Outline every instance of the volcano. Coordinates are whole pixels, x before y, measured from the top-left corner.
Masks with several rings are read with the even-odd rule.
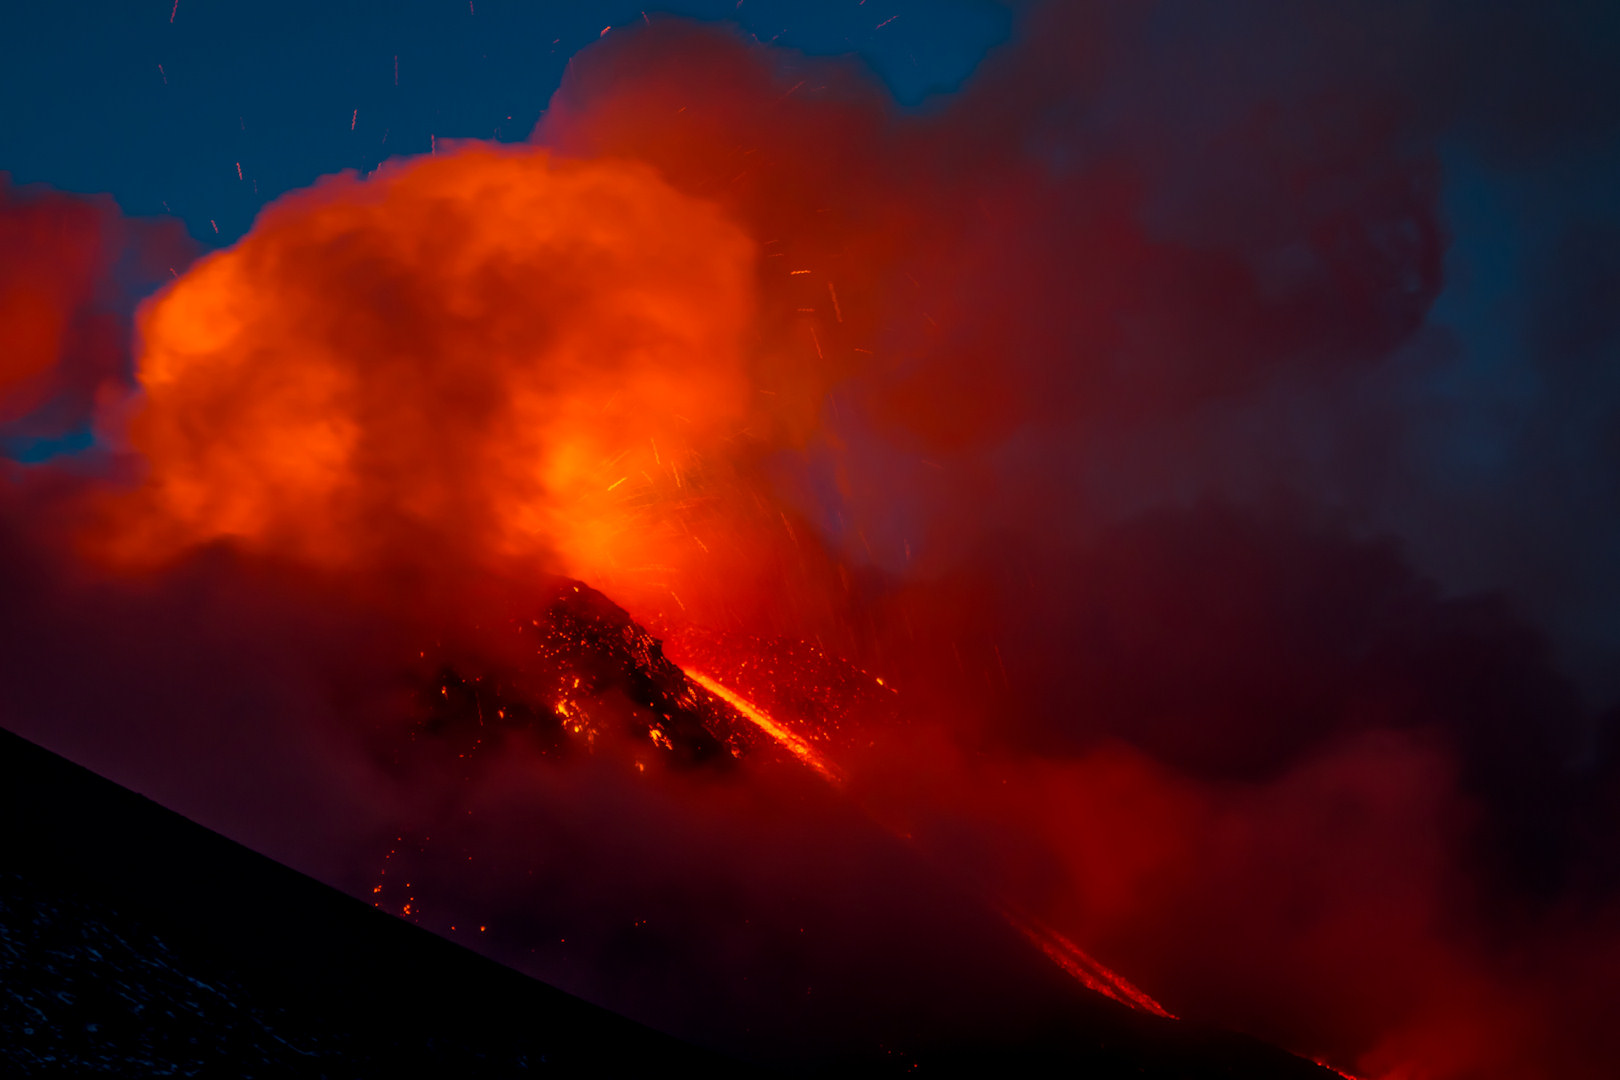
[[[970,1074],[1000,1068],[1085,1070],[1086,1075],[1300,1077],[1326,1075],[1318,1067],[1254,1041],[1175,1020],[1160,1005],[1057,933],[974,888],[863,807],[840,762],[875,725],[899,724],[892,686],[812,644],[674,631],[677,665],[662,641],[609,598],[581,582],[561,580],[536,615],[512,617],[419,653],[413,722],[389,735],[392,761],[415,775],[451,774],[467,793],[388,845],[372,896],[376,906],[429,926],[535,975],[571,971],[566,955],[584,946],[610,1005],[650,1022],[675,1016],[680,1035],[760,1064],[797,1072],[910,1070]],[[643,900],[643,915],[626,934],[612,902],[588,897],[584,907],[615,911],[595,918],[556,898],[553,875],[521,867],[468,808],[524,752],[557,761],[585,758],[604,772],[767,793],[813,815],[824,832],[809,845],[790,834],[776,857],[795,867],[766,891],[798,894],[779,910],[737,907],[727,928],[729,896],[693,911],[714,890],[700,881]],[[500,924],[467,932],[492,890],[471,882],[467,863],[500,865]],[[872,883],[854,896],[824,898],[802,884],[845,862],[860,868],[826,878]],[[826,949],[782,947],[812,930],[845,938]],[[648,991],[662,979],[673,989]]]
[[[820,649],[685,633],[686,648],[710,668],[727,673],[726,681],[678,666],[665,655],[664,644],[608,597],[583,583],[563,580],[537,618],[512,617],[485,637],[481,656],[518,654],[521,661],[498,666],[453,650],[418,657],[431,672],[416,695],[418,711],[409,737],[437,741],[463,756],[477,751],[487,739],[522,734],[557,754],[571,747],[594,750],[598,737],[610,732],[680,767],[722,769],[739,758],[788,754],[832,780],[838,775],[826,752],[844,743],[843,730],[882,687],[881,681],[842,661],[831,660]],[[750,699],[769,691],[770,712]],[[487,649],[489,636],[503,638],[500,650]]]
[[[883,704],[892,691],[814,646],[710,639],[705,658],[730,679],[774,670],[780,688],[766,709],[709,674],[690,674],[666,656],[661,642],[603,594],[564,580],[534,616],[486,625],[417,653],[414,715],[378,744],[400,771],[443,777],[420,835],[396,837],[368,905],[249,850],[9,733],[0,740],[0,1058],[18,1075],[196,1073],[331,1075],[433,1072],[441,1075],[612,1074],[699,1070],[706,1074],[878,1075],[1076,1072],[1097,1076],[1307,1078],[1328,1073],[1261,1042],[1125,1006],[1078,983],[1046,946],[866,813],[835,766],[851,735],[837,720]],[[732,863],[650,814],[638,824],[688,875],[656,896],[631,866],[605,891],[601,873],[579,865],[577,891],[522,872],[537,847],[511,844],[513,821],[488,834],[478,801],[518,763],[525,785],[553,784],[584,769],[593,783],[668,784],[689,800],[695,790],[742,794],[768,815],[786,804],[813,832],[762,825],[772,840],[736,880],[704,880]],[[580,969],[594,972],[596,1005],[535,978],[550,974],[577,985]],[[750,878],[768,882],[752,899],[731,893]],[[644,913],[629,930],[621,914],[628,903]]]

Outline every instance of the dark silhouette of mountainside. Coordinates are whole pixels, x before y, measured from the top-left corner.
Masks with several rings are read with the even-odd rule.
[[[283,866],[0,729],[0,1075],[458,1076],[691,1074],[709,1076],[760,1075],[759,1070],[669,1037],[547,986]],[[1331,1073],[1259,1041],[1128,1011],[1077,989],[1074,1014],[1013,1045],[973,1042],[922,1048],[901,1057],[826,1062],[836,1075],[977,1075],[994,1074],[1269,1080],[1329,1080]]]
[[[497,964],[282,866],[11,734],[0,730],[0,1075],[86,1075],[386,1076],[641,1075],[670,1070],[708,1075],[755,1075],[752,1070],[644,1027]]]

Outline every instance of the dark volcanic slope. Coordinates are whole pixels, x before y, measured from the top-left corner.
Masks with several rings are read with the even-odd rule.
[[[741,1075],[742,1068],[534,981],[296,873],[10,734],[0,730],[0,1075],[254,1075],[371,1076],[645,1075],[660,1072]]]
[[[581,1001],[298,874],[4,731],[0,731],[0,1075],[478,1076],[547,1075],[752,1075],[752,1070]],[[1036,983],[1048,986],[1023,1022],[955,1034],[936,1032],[907,1051],[801,1056],[793,1070],[834,1075],[1051,1075],[1168,1080],[1223,1077],[1247,1080],[1327,1080],[1331,1073],[1254,1040],[1137,1013],[1078,988],[997,923],[987,924],[1006,939],[1008,987],[969,985],[962,991],[989,1008],[1004,990]]]

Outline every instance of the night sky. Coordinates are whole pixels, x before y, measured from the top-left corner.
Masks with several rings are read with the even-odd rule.
[[[1189,1015],[1251,1031],[1370,1077],[1604,1075],[1601,1005],[1620,989],[1620,6],[1598,2],[1043,3],[1006,0],[723,0],[677,4],[153,2],[15,6],[0,30],[0,347],[22,358],[0,369],[6,579],[25,597],[5,615],[10,727],[352,893],[371,888],[354,862],[387,832],[431,823],[356,733],[393,699],[390,647],[437,639],[450,594],[509,577],[512,480],[494,453],[507,401],[545,384],[548,417],[711,390],[685,451],[625,419],[660,466],[689,450],[736,572],[725,582],[672,556],[658,594],[560,533],[535,541],[537,565],[595,583],[648,624],[823,646],[906,687],[921,731],[904,765],[868,762],[866,804],[932,838],[931,854],[1020,900]],[[492,201],[490,233],[469,190],[552,182],[536,148],[648,194],[621,202],[560,185],[545,205],[616,208],[647,237],[647,265],[530,249],[529,205]],[[347,510],[286,461],[332,431],[300,426],[314,399],[369,451],[341,465]],[[713,316],[624,345],[608,312],[648,294]],[[524,969],[656,1019],[659,1006],[574,958]],[[598,777],[597,825],[616,836],[639,798]],[[504,771],[489,782],[512,821],[543,820],[562,796],[526,803]],[[467,849],[547,859],[496,826]],[[185,375],[244,357],[264,383]],[[353,397],[277,398],[299,378]],[[444,904],[512,896],[486,880]],[[574,340],[602,342],[607,361],[576,361]],[[420,613],[400,615],[401,580],[424,596]],[[330,656],[353,648],[356,670],[334,676]],[[477,946],[523,967],[514,944]],[[346,582],[326,611],[321,575]],[[711,850],[714,873],[750,873]],[[668,866],[621,886],[657,888]]]
[[[468,5],[413,1],[371,4],[197,4],[175,8],[147,4],[45,5],[8,14],[4,74],[6,99],[27,104],[4,117],[5,168],[16,182],[43,182],[70,191],[113,194],[127,214],[174,214],[206,246],[233,241],[246,231],[260,208],[278,195],[343,169],[371,170],[388,157],[429,152],[432,138],[527,139],[573,55],[608,30],[643,20],[643,8],[630,4],[500,2]],[[762,40],[815,54],[857,53],[877,70],[900,102],[914,107],[960,86],[987,50],[1008,37],[1013,19],[1006,5],[968,0],[887,4],[877,19],[860,3],[720,2],[664,5],[654,10],[704,19],[730,18]]]

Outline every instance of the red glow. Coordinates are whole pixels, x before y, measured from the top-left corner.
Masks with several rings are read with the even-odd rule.
[[[0,425],[15,422],[61,395],[90,396],[116,376],[121,331],[110,317],[92,307],[111,268],[122,226],[109,206],[47,192],[15,187],[0,173]]]
[[[1169,1018],[1175,1017],[1149,995],[1118,974],[1100,963],[1059,932],[1034,920],[1006,909],[1003,916],[1055,963],[1088,988],[1129,1006]]]
[[[1193,1020],[1242,1029],[1380,1077],[1598,1075],[1615,965],[1612,902],[1600,884],[1554,903],[1498,884],[1498,833],[1535,850],[1545,785],[1497,791],[1535,735],[1567,720],[1569,696],[1506,607],[1445,596],[1394,551],[1253,495],[1274,480],[1226,442],[1241,395],[1276,374],[1291,393],[1406,340],[1438,285],[1431,162],[1278,161],[1277,250],[1322,266],[1284,291],[1216,240],[1167,240],[1142,224],[1152,155],[1053,172],[1014,67],[1031,64],[1059,89],[1077,77],[1058,31],[988,71],[952,111],[898,116],[879,87],[849,65],[792,58],[706,28],[617,30],[577,60],[530,147],[447,143],[446,152],[325,179],[272,205],[244,240],[186,271],[139,312],[135,396],[112,393],[118,351],[90,302],[105,271],[103,220],[77,202],[0,212],[0,419],[15,419],[68,392],[139,467],[86,489],[80,539],[117,595],[173,590],[180,628],[219,580],[296,581],[284,603],[339,607],[352,622],[315,662],[257,624],[250,604],[219,617],[231,664],[264,663],[276,692],[242,727],[337,717],[309,744],[361,760],[313,779],[381,815],[411,804],[413,773],[351,749],[405,727],[401,668],[453,671],[432,692],[478,725],[450,766],[477,795],[475,758],[611,760],[626,729],[628,803],[666,787],[705,810],[771,770],[748,751],[778,746],[853,806],[997,905],[1030,944],[1089,989],[1156,1016],[1172,1015],[1135,978]],[[661,699],[747,721],[742,737],[676,723],[635,694],[625,671],[553,679],[583,641],[546,628],[533,602],[561,574],[598,588],[639,622],[603,631],[646,668],[661,638],[690,681]],[[531,837],[502,838],[456,863],[489,891],[458,911],[421,892],[429,912],[506,933],[498,898]],[[510,806],[543,805],[532,775],[501,759]],[[563,733],[550,745],[504,711],[515,702]],[[375,903],[417,919],[422,905],[366,880]]]

